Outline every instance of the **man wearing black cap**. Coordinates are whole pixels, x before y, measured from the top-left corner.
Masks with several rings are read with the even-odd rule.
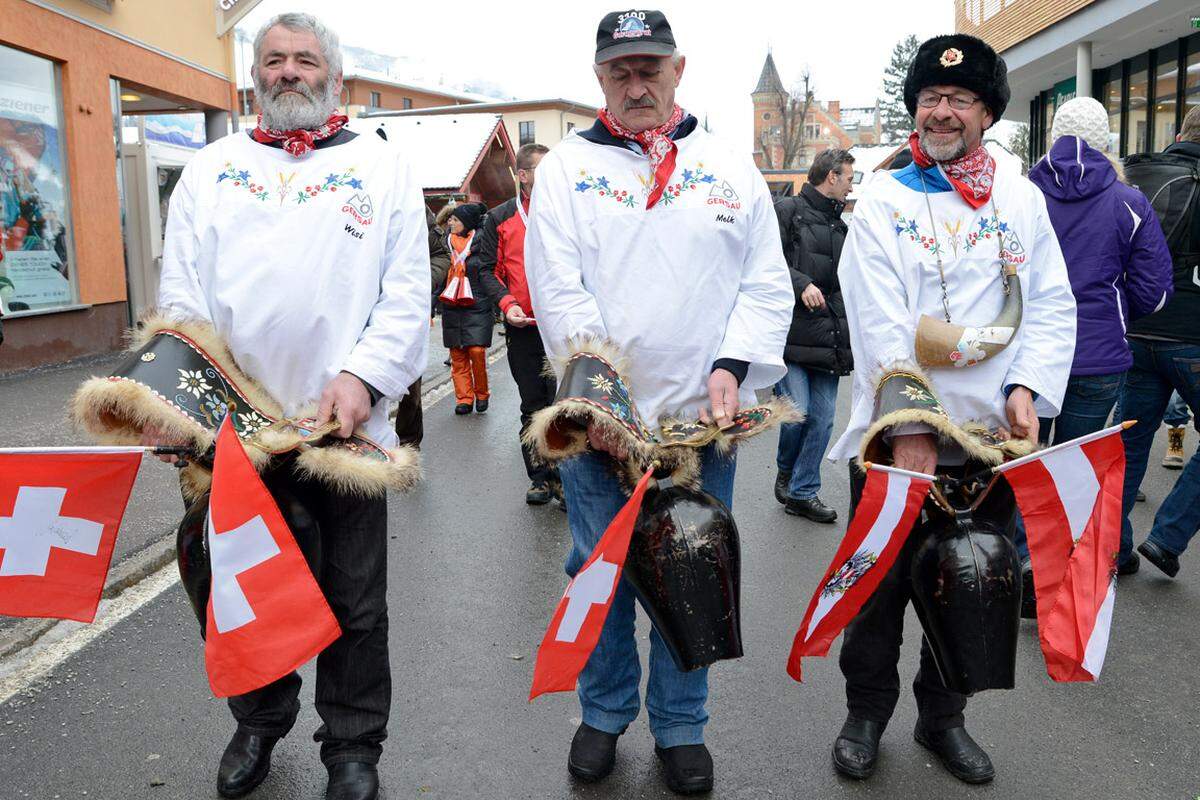
[[[938,36],[922,43],[905,79],[904,98],[917,126],[909,141],[914,163],[872,182],[858,203],[839,269],[856,368],[853,405],[848,429],[830,453],[830,459],[860,459],[867,448],[890,454],[894,466],[923,473],[971,471],[1035,441],[1039,418],[1058,415],[1074,350],[1075,307],[1063,260],[1041,193],[1016,171],[1000,171],[981,143],[983,131],[1002,115],[1009,99],[1006,65],[986,43],[972,36]],[[915,590],[908,574],[913,554],[927,536],[919,522],[886,578],[846,631],[839,662],[846,679],[849,716],[834,745],[833,760],[839,773],[864,779],[874,771],[880,737],[899,699],[898,666],[906,605]],[[990,782],[995,772],[989,758],[964,730],[965,696],[946,687],[928,642],[922,639],[921,664],[913,685],[920,717],[913,735],[955,776],[968,783]],[[936,434],[974,420],[1000,438],[1029,440],[976,449]],[[904,377],[909,408],[875,419],[885,385],[899,386],[894,377]],[[861,470],[851,462],[851,515],[862,486]],[[1005,507],[996,523],[1012,532],[1013,511]],[[1016,313],[1008,291],[1018,286]]]
[[[616,355],[636,407],[656,431],[660,414],[694,419],[700,414],[726,426],[741,404],[754,404],[754,390],[770,387],[786,374],[782,354],[794,300],[769,190],[750,158],[715,140],[675,103],[675,91],[685,68],[666,18],[658,11],[632,10],[605,15],[598,29],[595,69],[607,103],[594,127],[568,136],[539,162],[525,242],[526,272],[543,342],[552,359],[564,361],[577,345],[599,340]],[[638,714],[640,669],[636,646],[634,593],[623,578],[616,588],[602,634],[577,684],[583,719],[571,745],[567,768],[579,780],[595,782],[613,770],[617,739]],[[708,670],[679,671],[656,628],[651,632],[646,707],[665,781],[676,793],[704,793],[713,787],[713,762],[704,744]],[[573,541],[566,572],[575,575],[627,497],[612,466],[620,448],[595,428],[588,430],[591,450],[560,465]],[[736,459],[709,446],[700,451],[700,480],[705,491],[730,505]]]

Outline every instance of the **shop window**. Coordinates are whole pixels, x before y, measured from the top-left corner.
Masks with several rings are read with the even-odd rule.
[[[1143,69],[1133,73],[1130,77],[1129,84],[1128,111],[1126,127],[1126,155],[1147,152],[1149,148],[1147,123],[1148,93],[1149,89],[1148,72]]]
[[[73,305],[76,301],[72,232],[69,213],[68,180],[57,69],[53,62],[0,45],[0,309],[4,314]]]
[[[535,135],[535,123],[532,121],[523,121],[519,123],[519,145],[524,145],[536,142]]]
[[[1053,121],[1056,110],[1056,94],[1052,91],[1046,94],[1044,109],[1045,109],[1044,136],[1042,144],[1042,153],[1048,153],[1053,143]]]
[[[1119,150],[1121,111],[1121,82],[1120,69],[1110,72],[1110,79],[1104,83],[1102,93],[1102,101],[1108,114],[1109,122],[1109,152],[1116,154]]]
[[[1200,104],[1200,52],[1194,52],[1188,54],[1184,93],[1184,117],[1193,108]]]
[[[1160,61],[1156,69],[1154,100],[1155,104],[1153,136],[1150,146],[1157,150],[1161,150],[1173,141],[1176,133],[1175,118],[1177,104],[1176,100],[1178,73],[1178,62],[1174,58],[1162,59],[1160,55]]]

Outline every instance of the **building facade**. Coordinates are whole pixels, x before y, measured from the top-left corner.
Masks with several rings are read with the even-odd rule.
[[[1172,142],[1187,111],[1200,102],[1200,6],[1181,0],[1056,0],[1052,3],[1028,0],[956,0],[956,30],[981,37],[995,47],[1008,64],[1012,98],[1006,118],[1030,124],[1030,164],[1048,151],[1055,110],[1075,95],[1092,96],[1107,107],[1110,123],[1109,150],[1122,157],[1135,153],[1160,150]]]
[[[415,115],[500,114],[509,140],[517,147],[527,143],[536,142],[550,147],[559,142],[574,129],[590,127],[595,121],[598,107],[559,98],[538,100],[493,101],[460,105],[446,105],[395,112],[379,112],[379,116],[398,117]],[[368,112],[363,115],[371,118],[374,113]]]
[[[158,0],[0,0],[0,207],[0,311],[4,316],[5,343],[0,347],[0,373],[117,349],[130,320],[123,228],[125,194],[117,167],[122,117],[161,113],[202,112],[212,136],[226,133],[236,101],[231,33],[221,30],[227,13],[214,2],[165,3]],[[237,13],[248,11],[258,0],[239,0]]]

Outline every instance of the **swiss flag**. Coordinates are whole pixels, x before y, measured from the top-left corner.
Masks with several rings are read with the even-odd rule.
[[[212,578],[207,614],[205,661],[212,691],[217,698],[240,695],[269,684],[307,662],[340,636],[341,630],[275,502],[251,464],[227,416],[218,434],[210,500],[208,536]]]
[[[1117,425],[998,467],[1011,484],[1025,524],[1036,592],[1039,636],[1050,677],[1056,681],[1094,681],[1099,675],[1106,655],[1116,590],[1116,558],[1119,550],[1125,457],[1120,433],[1124,426]]]
[[[568,585],[553,615],[538,652],[529,700],[545,693],[573,690],[580,674],[598,642],[623,569],[631,537],[652,472],[648,470],[639,481],[631,497],[614,518],[598,542],[587,561]]]
[[[793,643],[787,665],[788,675],[801,682],[801,659],[805,656],[825,656],[834,640],[856,615],[884,578],[907,540],[935,476],[868,464],[867,476],[860,500],[846,534],[811,601]]]
[[[140,449],[57,451],[0,452],[0,614],[23,617],[53,617],[90,623],[94,619],[109,568],[116,538],[143,455]]]

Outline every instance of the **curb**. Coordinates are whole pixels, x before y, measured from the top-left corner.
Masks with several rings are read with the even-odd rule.
[[[141,581],[175,560],[175,528],[170,528],[144,548],[126,557],[110,569],[102,594],[103,599],[113,598],[129,587]],[[63,620],[53,618],[32,618],[19,622],[6,631],[0,631],[0,662],[35,643],[38,639]],[[422,402],[452,381],[451,373],[446,371],[436,376],[430,383],[422,385]],[[507,348],[502,337],[500,342],[492,346],[486,353],[491,362]]]

